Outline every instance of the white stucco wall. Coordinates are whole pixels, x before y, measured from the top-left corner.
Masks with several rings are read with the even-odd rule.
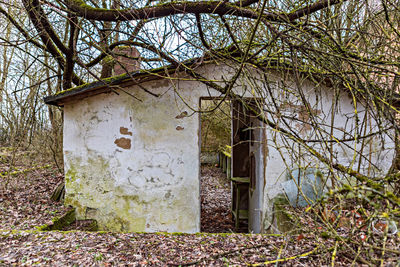
[[[66,178],[66,203],[76,206],[79,218],[92,218],[97,220],[101,229],[129,231],[169,231],[196,232],[200,231],[199,173],[198,116],[175,118],[187,110],[177,99],[169,84],[162,81],[152,83],[154,93],[163,94],[159,98],[153,97],[136,88],[134,94],[143,101],[137,100],[122,92],[118,95],[114,94],[103,94],[65,105],[64,145]],[[188,100],[197,103],[198,99],[188,96]],[[184,97],[190,92],[181,92]]]
[[[192,111],[199,108],[200,97],[220,95],[203,84],[185,79],[172,83],[167,80],[151,81],[140,85],[161,96],[155,97],[145,92],[139,86],[131,86],[123,89],[136,97],[135,98],[119,90],[119,95],[112,93],[94,96],[73,102],[66,103],[64,109],[64,154],[66,185],[66,204],[76,206],[78,217],[96,219],[101,229],[105,230],[153,232],[157,231],[180,232],[200,232],[199,165],[199,114]],[[273,198],[281,192],[280,184],[287,179],[287,170],[300,167],[316,167],[325,170],[321,163],[310,157],[307,151],[290,141],[282,142],[282,135],[271,128],[265,127],[265,138],[259,138],[263,145],[257,145],[262,150],[256,151],[258,171],[262,180],[258,185],[263,187],[263,194],[257,197],[261,203],[255,209],[262,207],[261,216],[262,229],[267,229],[271,223]],[[343,93],[340,99],[340,107],[333,113],[331,109],[334,92],[328,89],[305,82],[301,85],[307,93],[307,98],[312,108],[318,115],[318,124],[330,133],[331,116],[335,113],[333,134],[337,137],[351,138],[350,134],[343,137],[343,128],[348,132],[354,132],[354,106],[350,97]],[[384,134],[385,146],[383,150],[379,139],[375,136],[357,144],[353,141],[347,142],[348,146],[334,145],[334,154],[343,165],[358,168],[359,157],[353,157],[352,148],[365,145],[364,154],[371,152],[371,161],[374,167],[366,160],[361,161],[360,171],[364,173],[379,173],[387,170],[393,157],[393,143],[388,134]],[[280,100],[281,108],[287,116],[304,119],[304,111],[294,95],[284,94],[280,89],[279,76],[271,74],[269,82],[278,88],[274,92],[276,98]],[[289,128],[282,123],[282,117],[272,116],[267,114],[268,118],[284,128],[300,130],[303,139],[317,139],[321,137],[311,128],[297,121],[289,121]],[[225,66],[207,65],[197,71],[208,77],[218,80],[227,80],[231,74],[231,69]],[[251,84],[247,79],[240,79],[238,83],[237,93],[248,97],[255,93],[251,86],[263,83],[262,79]],[[310,145],[329,157],[326,148],[317,142]],[[371,117],[366,131],[373,131],[377,129],[376,123]],[[363,107],[357,106],[359,118],[364,119]],[[262,98],[271,99],[267,92],[263,92]]]
[[[345,91],[336,92],[331,88],[327,88],[321,85],[315,85],[305,80],[301,85],[304,96],[315,116],[313,121],[306,117],[308,113],[303,105],[299,100],[296,85],[286,82],[285,88],[289,86],[290,90],[274,90],[274,98],[280,105],[282,117],[268,115],[269,119],[287,131],[293,129],[299,133],[299,137],[305,140],[313,140],[313,142],[305,142],[308,146],[314,149],[327,159],[332,159],[333,163],[337,163],[371,177],[375,177],[385,174],[391,166],[395,151],[394,134],[393,130],[381,131],[391,126],[386,120],[376,121],[374,113],[365,104],[360,102],[354,103],[351,94]],[[320,170],[324,178],[333,176],[328,166],[310,155],[309,150],[303,146],[296,143],[282,133],[266,127],[266,141],[268,149],[266,155],[264,201],[264,217],[263,228],[268,230],[273,222],[272,231],[277,222],[273,221],[273,208],[274,198],[283,193],[282,182],[292,179],[288,176],[290,170],[313,168]],[[357,181],[333,169],[336,185],[343,183],[355,184]],[[315,126],[286,118],[293,118],[314,124]],[[326,185],[331,187],[331,179],[327,179]],[[334,142],[318,142],[318,140],[330,140]],[[334,139],[348,141],[338,143]],[[362,137],[375,133],[366,139]],[[293,94],[286,93],[293,90]],[[285,117],[288,125],[284,123]],[[334,99],[338,99],[336,105]]]

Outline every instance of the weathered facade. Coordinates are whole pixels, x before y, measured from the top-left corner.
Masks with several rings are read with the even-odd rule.
[[[100,229],[106,230],[151,232],[160,231],[193,233],[200,231],[200,200],[199,196],[200,156],[200,115],[192,110],[198,110],[201,97],[221,97],[220,93],[208,87],[203,83],[189,79],[182,74],[174,76],[186,79],[164,79],[138,71],[134,75],[136,82],[130,82],[128,77],[121,76],[107,81],[113,86],[113,92],[102,82],[82,86],[45,99],[47,103],[64,107],[64,154],[66,193],[65,204],[76,207],[78,218],[97,219]],[[305,79],[301,85],[310,107],[299,104],[293,94],[283,92],[280,88],[297,87],[288,78],[271,71],[267,81],[254,74],[254,83],[262,89],[264,84],[268,84],[274,97],[279,101],[280,112],[265,112],[266,118],[283,128],[297,131],[300,137],[310,141],[308,145],[323,155],[329,155],[328,150],[332,151],[339,163],[357,169],[366,174],[380,174],[389,170],[394,154],[394,142],[389,131],[376,135],[378,124],[361,102],[357,104],[357,115],[360,120],[355,119],[355,104],[351,96],[344,91],[337,99],[337,93],[324,85],[316,85]],[[283,192],[283,183],[291,178],[290,173],[297,169],[315,169],[323,176],[328,173],[328,168],[290,138],[286,140],[277,130],[262,123],[257,118],[251,118],[253,142],[247,150],[252,156],[255,179],[252,185],[249,199],[250,231],[262,232],[271,227],[273,199]],[[210,64],[202,64],[196,71],[211,79],[227,80],[234,70],[225,65]],[[272,95],[258,95],[243,77],[233,89],[237,94],[252,99],[269,99]],[[370,137],[357,140],[355,132],[372,133]],[[371,156],[367,159],[353,152],[362,148],[364,153]],[[281,123],[284,117],[293,118],[286,124]],[[232,168],[238,167],[234,152]],[[324,138],[333,142],[326,143],[317,141]],[[311,122],[310,112],[315,115]],[[318,124],[319,132],[314,129]],[[143,88],[153,93],[144,92]]]

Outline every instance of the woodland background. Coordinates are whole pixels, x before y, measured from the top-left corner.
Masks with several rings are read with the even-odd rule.
[[[60,203],[49,200],[53,190],[63,180],[62,143],[62,109],[44,105],[43,97],[112,75],[112,66],[118,63],[118,46],[135,46],[140,52],[141,67],[144,71],[168,65],[186,73],[231,99],[241,99],[231,91],[239,76],[245,75],[245,65],[251,65],[263,73],[268,68],[299,73],[311,79],[321,78],[337,89],[346,87],[355,99],[369,103],[376,118],[389,123],[397,138],[399,130],[397,102],[400,78],[400,6],[398,0],[303,0],[175,1],[159,0],[137,1],[113,0],[17,0],[0,0],[0,141],[1,145],[0,184],[0,263],[23,265],[41,264],[48,265],[97,264],[106,266],[115,264],[174,265],[246,264],[331,265],[397,265],[400,257],[399,236],[389,225],[399,222],[400,214],[399,160],[395,160],[389,173],[381,177],[366,177],[347,167],[336,165],[334,154],[314,155],[332,169],[332,177],[339,173],[355,178],[360,183],[353,187],[338,184],[324,200],[306,209],[287,209],[288,214],[296,218],[297,229],[289,233],[261,235],[231,234],[123,234],[80,231],[41,231],[34,227],[51,223],[52,218],[63,215],[68,209]],[[238,67],[232,79],[218,83],[204,79],[184,62],[195,57],[208,57],[220,62],[237,62]],[[207,118],[205,127],[223,140],[228,134],[223,107],[214,112],[215,116]],[[289,133],[277,128],[283,138],[288,138],[309,149],[306,143],[295,133]],[[217,178],[210,186],[214,190],[225,187],[226,182]],[[264,104],[274,106],[274,99],[265,97]],[[299,97],[300,103],[307,106],[303,99]],[[202,142],[212,147],[219,145]]]

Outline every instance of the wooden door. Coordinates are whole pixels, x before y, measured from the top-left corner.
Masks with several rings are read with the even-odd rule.
[[[260,170],[264,170],[260,164],[262,155],[261,151],[262,129],[260,122],[251,111],[254,104],[254,100],[249,100],[244,103],[241,101],[231,101],[232,109],[232,155],[231,159],[232,177],[247,177],[250,181],[249,185],[247,190],[242,190],[239,199],[239,209],[247,211],[248,224],[249,228],[249,232],[261,233],[261,220],[262,186],[263,181],[260,177],[264,177]],[[237,196],[233,195],[234,201],[236,201]]]

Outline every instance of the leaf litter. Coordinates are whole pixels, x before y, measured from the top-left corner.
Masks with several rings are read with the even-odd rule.
[[[230,186],[223,173],[218,169],[209,166],[202,169],[202,183],[201,198],[202,208],[201,228],[204,233],[194,234],[89,232],[83,231],[37,231],[36,226],[50,223],[51,219],[66,212],[68,208],[59,203],[50,201],[51,192],[63,178],[54,168],[38,168],[31,171],[8,177],[2,177],[0,191],[0,265],[39,266],[151,266],[225,266],[229,265],[238,266],[271,264],[293,266],[318,266],[329,265],[333,262],[332,251],[335,246],[335,238],[321,238],[324,228],[306,215],[300,218],[305,226],[301,234],[295,233],[285,235],[232,233],[234,226],[230,212]],[[363,263],[355,259],[351,250],[341,250],[334,260],[335,266],[344,266]],[[387,264],[398,262],[399,254],[397,254],[400,239],[396,236],[386,240],[386,247],[396,252],[386,252]],[[24,165],[17,168],[23,169]]]

